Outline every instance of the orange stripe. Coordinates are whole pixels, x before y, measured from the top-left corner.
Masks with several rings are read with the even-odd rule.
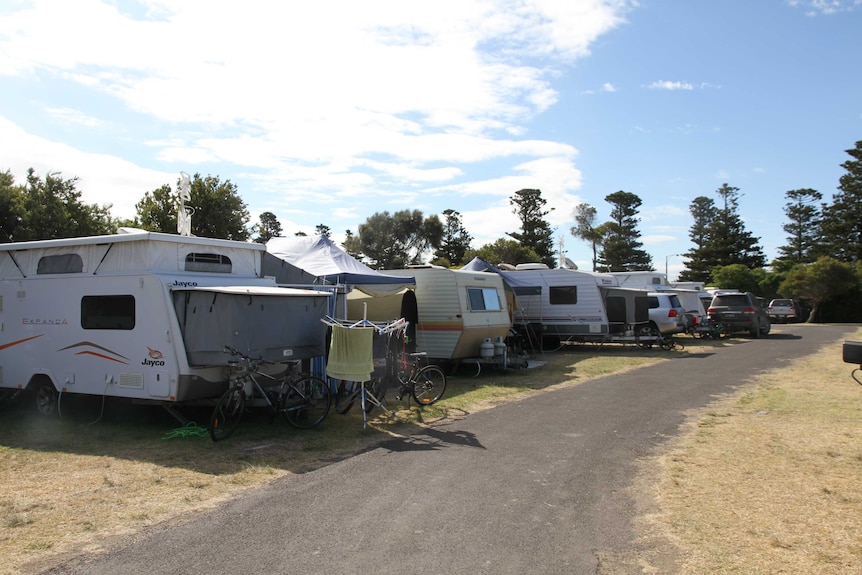
[[[0,350],[3,350],[18,344],[43,336],[44,334],[34,336],[30,337],[20,340],[1,345],[0,346]]]
[[[90,355],[101,358],[106,359],[120,363],[125,365],[128,363],[96,352],[90,351],[82,351],[75,354],[78,355]]]

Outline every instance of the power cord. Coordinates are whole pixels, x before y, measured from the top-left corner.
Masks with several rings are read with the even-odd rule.
[[[161,439],[187,438],[188,437],[207,437],[209,433],[208,428],[199,426],[194,422],[190,422],[182,427],[174,429],[165,434]]]

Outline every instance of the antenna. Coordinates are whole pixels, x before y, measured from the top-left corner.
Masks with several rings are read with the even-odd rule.
[[[178,207],[177,228],[178,234],[184,236],[191,236],[191,217],[194,213],[194,209],[186,204],[190,201],[190,177],[186,172],[180,172],[181,177],[177,192],[179,203]]]
[[[566,253],[564,249],[565,239],[565,235],[558,235],[558,265],[561,269],[564,265],[564,261],[568,259],[564,257]]]

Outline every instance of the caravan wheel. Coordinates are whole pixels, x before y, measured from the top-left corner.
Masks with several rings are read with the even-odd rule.
[[[56,416],[58,413],[58,394],[52,382],[46,378],[40,378],[31,384],[35,401],[35,407],[40,414],[46,416]]]

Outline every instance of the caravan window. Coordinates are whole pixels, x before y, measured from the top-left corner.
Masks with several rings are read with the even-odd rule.
[[[205,253],[189,253],[185,259],[185,271],[196,272],[227,273],[231,273],[232,266],[231,261],[227,256],[219,254]]]
[[[130,295],[109,295],[107,296],[84,296],[81,301],[81,324],[83,329],[133,330],[135,326],[135,298]]]
[[[83,269],[83,262],[81,256],[77,254],[63,254],[59,255],[51,255],[41,257],[37,265],[37,274],[52,274],[75,273],[82,273]]]
[[[549,286],[549,300],[551,305],[569,305],[577,303],[577,286]]]
[[[470,306],[470,311],[498,311],[502,309],[499,297],[496,289],[492,288],[472,288],[468,287],[467,289]]]

